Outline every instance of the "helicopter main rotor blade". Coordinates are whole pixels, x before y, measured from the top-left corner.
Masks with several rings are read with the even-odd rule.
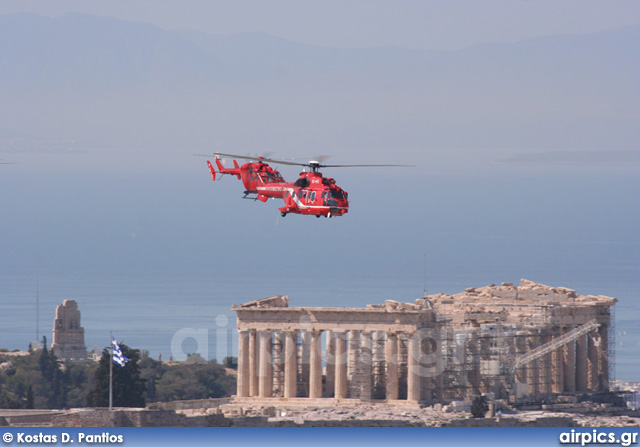
[[[211,155],[199,154],[192,154],[195,156],[209,157],[213,156],[217,158],[226,157],[230,157],[236,159],[241,159],[254,161],[265,162],[280,164],[301,166],[305,167],[310,165],[307,163],[298,163],[282,160],[278,160],[266,157],[249,156],[245,155],[231,154],[216,152]]]
[[[222,156],[237,158],[262,162],[268,162],[272,163],[289,165],[302,166],[309,166],[309,163],[298,163],[287,161],[274,159],[266,157],[257,157],[241,155],[234,154],[230,154],[215,152],[213,155],[217,157]]]
[[[415,165],[395,164],[348,164],[350,165],[342,164],[322,164],[315,160],[306,163],[302,163],[283,160],[274,159],[267,157],[258,157],[234,154],[215,152],[213,155],[218,158],[222,156],[255,161],[297,166],[309,167],[315,169],[329,167],[331,168],[336,167],[415,167]],[[210,156],[208,155],[195,154],[199,156]]]
[[[338,165],[329,165],[321,164],[317,166],[322,168],[327,167],[332,167],[330,168],[337,167],[415,167],[416,165],[394,164],[360,164],[346,165],[342,164]]]

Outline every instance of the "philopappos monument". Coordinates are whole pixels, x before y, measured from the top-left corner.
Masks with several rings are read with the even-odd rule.
[[[84,329],[80,324],[81,315],[76,300],[64,300],[64,302],[57,307],[53,331],[53,341],[51,348],[55,355],[62,360],[79,361],[83,361],[87,359],[87,352],[84,340]]]

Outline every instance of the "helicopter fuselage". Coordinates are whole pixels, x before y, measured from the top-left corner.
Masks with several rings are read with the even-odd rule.
[[[333,178],[324,178],[320,172],[301,172],[296,182],[286,182],[280,173],[264,162],[246,163],[240,166],[234,161],[234,168],[225,168],[217,157],[216,162],[220,174],[231,174],[242,180],[245,190],[244,198],[251,198],[265,202],[268,198],[283,199],[286,204],[278,209],[284,217],[289,213],[330,217],[344,215],[349,211],[348,193],[338,186]],[[213,181],[217,178],[212,164],[208,162]],[[254,197],[248,197],[253,194],[257,195]]]

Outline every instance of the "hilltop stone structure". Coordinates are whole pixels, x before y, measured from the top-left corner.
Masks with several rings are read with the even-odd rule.
[[[84,340],[84,330],[80,323],[81,316],[76,300],[64,300],[56,309],[56,313],[53,330],[53,340],[51,348],[54,353],[59,359],[73,361],[85,361],[87,358],[87,352]]]
[[[313,405],[367,402],[382,402],[395,405],[420,405],[463,400],[468,402],[475,394],[492,393],[495,397],[515,401],[547,401],[562,395],[608,391],[613,354],[612,309],[617,299],[603,296],[583,296],[570,289],[550,287],[523,279],[518,287],[510,283],[469,289],[456,295],[439,294],[427,295],[411,304],[388,300],[383,304],[372,304],[362,308],[289,307],[289,297],[279,295],[231,307],[236,312],[239,335],[237,395],[236,401],[251,404],[292,404]]]

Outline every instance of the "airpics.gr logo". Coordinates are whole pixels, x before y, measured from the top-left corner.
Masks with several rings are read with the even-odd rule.
[[[577,432],[574,428],[569,432],[561,433],[559,437],[559,444],[562,445],[583,445],[582,446],[595,444],[602,445],[619,445],[626,447],[638,444],[637,439],[639,433],[628,432],[622,433],[618,436],[615,432],[599,432],[595,429],[591,432]]]

